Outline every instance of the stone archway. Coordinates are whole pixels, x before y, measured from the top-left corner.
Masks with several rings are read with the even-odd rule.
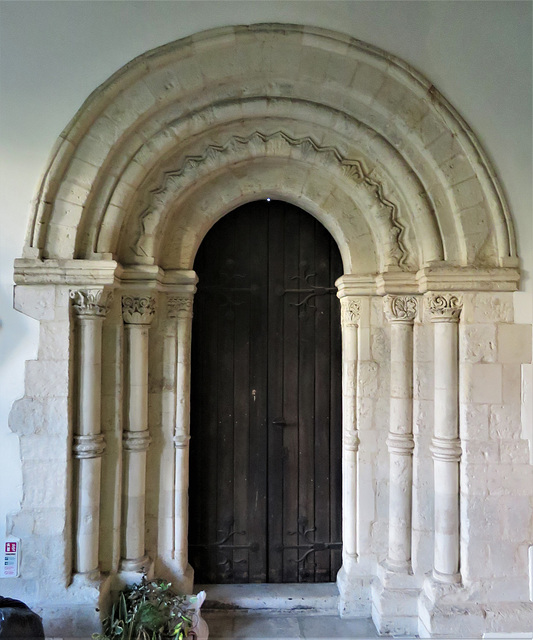
[[[195,253],[206,232],[221,216],[242,203],[268,196],[299,204],[322,222],[338,243],[345,268],[338,286],[343,312],[343,565],[338,580],[343,614],[373,615],[382,630],[414,631],[419,623],[417,604],[420,595],[421,626],[431,634],[446,615],[440,604],[444,585],[460,584],[450,602],[467,599],[483,581],[469,563],[476,527],[468,540],[461,539],[459,502],[468,511],[469,483],[460,485],[458,320],[475,323],[475,307],[486,309],[485,321],[494,325],[512,320],[508,293],[516,289],[519,275],[511,218],[497,178],[472,131],[429,81],[402,61],[367,44],[317,28],[273,24],[216,29],[162,47],[137,58],[95,90],[59,138],[37,194],[23,257],[15,264],[16,308],[42,322],[41,356],[28,366],[26,395],[11,412],[14,429],[25,434],[33,412],[43,416],[42,438],[57,442],[53,459],[33,460],[24,467],[26,494],[41,497],[23,504],[22,514],[55,522],[62,541],[60,550],[49,551],[53,541],[37,528],[24,542],[34,554],[55,555],[54,569],[44,578],[38,567],[23,566],[24,576],[42,586],[35,601],[67,607],[56,613],[59,624],[64,624],[70,606],[92,623],[95,602],[108,588],[99,571],[126,577],[150,565],[188,591],[193,583],[187,556],[187,515],[190,324],[196,277],[192,269]],[[434,368],[435,383],[426,401],[448,409],[435,412],[434,426],[425,406],[414,420],[426,428],[414,435],[412,379],[437,362],[430,350],[433,321],[435,352],[447,365]],[[384,520],[374,516],[375,504],[390,478],[390,505]],[[434,428],[431,455],[438,482],[428,494],[429,433]],[[424,496],[435,506],[435,530],[430,529],[421,506]],[[371,445],[386,423],[388,449]],[[60,492],[52,497],[41,489],[42,473]],[[422,552],[435,539],[432,565]],[[432,567],[434,576],[423,593],[424,574]],[[390,412],[378,401],[387,387]],[[372,577],[379,576],[381,590],[369,590]],[[408,603],[398,614],[397,593]],[[413,358],[413,340],[421,342]],[[468,416],[461,424],[468,436]]]

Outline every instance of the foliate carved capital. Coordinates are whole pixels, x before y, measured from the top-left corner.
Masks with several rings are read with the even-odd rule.
[[[462,299],[460,296],[453,294],[430,294],[426,299],[427,308],[432,322],[458,322],[462,308]]]
[[[175,448],[180,449],[184,449],[188,447],[190,436],[186,434],[176,434],[173,439]]]
[[[461,442],[459,438],[449,439],[437,437],[433,437],[430,449],[434,460],[437,460],[451,462],[459,462],[461,457]]]
[[[152,321],[155,311],[156,302],[154,297],[148,296],[122,296],[122,309],[123,319],[126,324],[141,325],[149,325]]]
[[[417,297],[413,296],[386,295],[383,300],[385,316],[389,322],[399,322],[412,324],[417,314],[418,306],[418,302]]]
[[[70,297],[73,302],[73,307],[76,313],[80,317],[105,317],[110,305],[112,298],[112,292],[101,289],[84,289],[82,290],[74,290],[70,291]]]
[[[342,320],[343,326],[358,326],[360,320],[361,310],[361,303],[360,299],[354,298],[347,297],[341,298]]]
[[[96,435],[78,435],[74,436],[73,445],[73,454],[76,459],[84,459],[101,457],[105,449],[105,440],[103,434],[98,434]]]
[[[411,456],[414,448],[414,440],[412,434],[398,434],[390,432],[386,442],[388,447],[389,453],[405,456]]]
[[[345,433],[343,440],[343,446],[344,450],[349,451],[353,451],[357,452],[359,448],[360,441],[358,431],[356,430],[350,430]]]
[[[123,431],[123,448],[125,451],[136,452],[140,452],[147,451],[151,442],[151,437],[147,429],[143,431]]]
[[[187,318],[191,318],[193,314],[193,300],[192,296],[169,296],[167,300],[167,309],[168,317],[173,318],[182,317]]]

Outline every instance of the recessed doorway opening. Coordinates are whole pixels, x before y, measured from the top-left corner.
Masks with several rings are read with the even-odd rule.
[[[341,346],[340,311],[334,282],[342,273],[341,257],[333,238],[314,217],[284,201],[260,201],[241,206],[214,225],[199,248],[194,267],[200,279],[194,305],[192,360],[189,558],[197,581],[205,584],[333,582],[341,565]]]

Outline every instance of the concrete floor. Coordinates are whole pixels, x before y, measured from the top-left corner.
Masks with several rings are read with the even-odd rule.
[[[280,640],[301,639],[332,640],[375,639],[380,637],[377,633],[371,619],[358,619],[344,620],[335,615],[303,615],[283,612],[267,613],[220,611],[206,611],[203,615],[209,626],[209,640]],[[88,638],[50,638],[47,640],[91,640]]]
[[[377,633],[371,619],[360,619],[344,620],[335,615],[303,615],[282,612],[270,613],[207,611],[203,616],[209,625],[209,640],[278,640],[303,639],[330,640],[375,639],[380,637]],[[92,640],[89,638],[50,638],[47,640]]]
[[[245,639],[249,640],[262,639],[328,639],[373,639],[379,637],[374,625],[370,619],[358,619],[344,620],[335,615],[303,615],[282,612],[270,613],[206,611],[203,615],[209,626],[209,640],[230,640]]]

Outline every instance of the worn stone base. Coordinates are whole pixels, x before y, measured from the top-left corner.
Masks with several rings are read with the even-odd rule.
[[[367,617],[371,617],[371,576],[366,575],[356,576],[348,576],[343,566],[337,576],[337,584],[339,591],[339,615],[346,618]]]
[[[533,628],[533,603],[529,602],[514,603],[506,602],[482,604],[465,599],[467,593],[460,587],[455,587],[455,595],[452,591],[453,587],[449,586],[449,592],[444,594],[444,589],[434,585],[426,583],[418,602],[418,633],[421,638],[483,638],[499,632],[509,634],[530,632]],[[441,598],[434,599],[435,593],[441,591]]]
[[[90,637],[92,633],[99,632],[101,628],[101,618],[109,605],[112,582],[111,577],[98,574],[78,574],[73,577],[72,582],[66,590],[61,598],[57,597],[41,605],[37,604],[32,609],[42,617],[46,637],[56,636],[75,637]]]
[[[372,585],[372,619],[379,633],[383,635],[406,636],[416,635],[418,631],[418,597],[421,590],[416,587],[414,576],[409,572],[401,573],[392,572],[380,564],[377,578]]]

